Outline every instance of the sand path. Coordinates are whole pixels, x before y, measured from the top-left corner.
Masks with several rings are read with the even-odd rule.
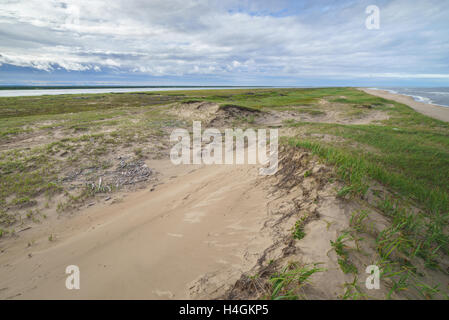
[[[390,93],[390,92],[382,90],[364,89],[360,89],[367,93],[376,96],[391,100],[408,105],[415,110],[423,114],[436,119],[444,121],[449,122],[449,107],[443,107],[441,106],[428,104],[416,101],[411,97],[403,95]]]
[[[269,244],[269,239],[260,232],[266,213],[266,192],[260,184],[256,184],[259,169],[254,166],[205,166],[192,170],[192,166],[185,166],[184,172],[161,185],[151,192],[147,189],[131,194],[118,204],[90,208],[69,219],[55,224],[53,231],[57,236],[56,241],[48,241],[48,233],[33,236],[37,243],[27,249],[28,236],[22,236],[9,247],[3,248],[0,257],[0,298],[33,299],[126,299],[141,298],[145,299],[190,298],[205,293],[196,291],[195,281],[207,275],[219,275],[218,287],[232,283],[245,271],[249,270],[261,253]],[[81,290],[67,290],[65,286],[66,277],[65,270],[68,265],[76,265],[80,268]]]

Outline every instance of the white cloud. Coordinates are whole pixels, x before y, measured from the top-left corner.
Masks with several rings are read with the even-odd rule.
[[[24,66],[50,71],[57,65],[68,70],[104,70],[112,68],[125,72],[180,76],[190,74],[230,75],[240,72],[254,76],[356,77],[377,75],[381,77],[447,78],[449,71],[449,8],[437,0],[419,1],[394,0],[381,7],[381,30],[366,30],[364,22],[366,3],[323,1],[289,3],[273,1],[258,2],[218,1],[119,0],[115,1],[85,0],[54,0],[24,1],[4,0],[0,6],[0,63]]]

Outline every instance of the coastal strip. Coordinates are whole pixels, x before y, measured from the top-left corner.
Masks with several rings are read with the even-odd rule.
[[[359,89],[369,94],[391,100],[408,105],[416,111],[428,116],[442,121],[449,122],[449,107],[445,107],[421,102],[415,101],[412,97],[404,95],[392,93],[388,91],[372,89],[361,88]]]

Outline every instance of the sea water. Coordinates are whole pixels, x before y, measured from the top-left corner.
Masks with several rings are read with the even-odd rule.
[[[416,101],[431,104],[439,105],[449,107],[449,87],[424,88],[416,88],[394,87],[389,87],[387,88],[375,88],[377,89],[386,90],[395,93],[405,95],[412,97]]]

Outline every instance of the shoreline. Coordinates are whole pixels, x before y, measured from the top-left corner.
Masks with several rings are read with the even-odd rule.
[[[358,88],[368,94],[395,101],[406,105],[410,107],[416,111],[420,113],[441,121],[449,122],[449,107],[446,107],[433,104],[429,104],[422,102],[416,101],[410,96],[394,93],[384,90],[372,89],[362,88]]]

